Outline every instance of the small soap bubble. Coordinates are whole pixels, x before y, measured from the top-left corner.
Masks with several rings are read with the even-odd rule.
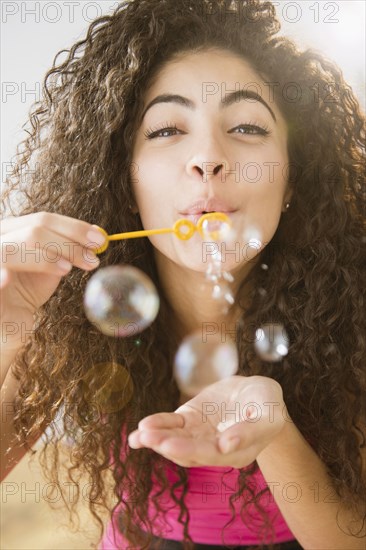
[[[256,338],[254,343],[254,347],[258,355],[263,361],[276,362],[281,361],[284,356],[288,354],[289,340],[288,336],[282,324],[269,323],[262,326],[256,330],[255,335]]]
[[[263,287],[259,287],[257,291],[259,295],[261,298],[265,298],[267,296],[267,292]]]
[[[243,239],[245,244],[249,247],[254,249],[259,250],[262,248],[262,236],[260,230],[253,226],[249,226],[244,229],[242,236]]]
[[[221,302],[222,306],[222,313],[227,314],[230,306],[234,303],[234,298],[228,283],[232,283],[234,279],[232,275],[223,269],[222,251],[226,256],[226,246],[232,246],[237,237],[238,233],[231,224],[231,222],[226,222],[222,220],[212,219],[206,219],[202,224],[202,236],[204,240],[204,261],[207,262],[206,275],[206,280],[212,284],[212,298],[217,302]]]
[[[131,336],[144,330],[155,320],[159,309],[160,302],[158,294],[154,285],[148,276],[140,270],[132,266],[125,265],[123,266],[111,266],[100,269],[91,277],[87,284],[84,296],[84,307],[87,318],[103,333],[109,336],[122,337]]]
[[[228,284],[224,282],[220,282],[220,284],[215,284],[213,288],[212,295],[213,299],[218,300],[225,301],[232,306],[235,300],[231,290]]]
[[[224,271],[222,274],[223,277],[227,282],[232,283],[234,280],[234,278],[232,274],[228,272]]]
[[[207,386],[220,380],[234,375],[237,371],[239,362],[237,349],[235,343],[231,340],[222,343],[221,336],[217,334],[203,336],[202,331],[197,331],[184,339],[179,348],[176,354],[174,362],[174,377],[181,392],[189,396],[195,396]]]

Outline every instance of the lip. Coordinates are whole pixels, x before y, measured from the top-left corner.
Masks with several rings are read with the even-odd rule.
[[[184,214],[184,219],[190,220],[191,221],[196,225],[203,214],[201,213],[197,214]],[[221,210],[219,211],[225,214],[229,217],[236,211],[224,212]]]
[[[214,197],[209,199],[198,199],[186,208],[178,213],[185,216],[194,215],[194,216],[199,215],[197,219],[205,213],[211,212],[215,212],[230,213],[234,212],[238,209],[232,207],[227,203],[221,199],[215,198]]]

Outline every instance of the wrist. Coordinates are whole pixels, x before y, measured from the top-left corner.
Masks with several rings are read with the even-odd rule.
[[[282,451],[293,444],[293,436],[294,424],[291,418],[288,413],[286,406],[284,405],[281,412],[282,414],[282,424],[279,430],[269,442],[266,446],[258,455],[257,459],[259,460],[273,457],[277,453],[281,450]]]

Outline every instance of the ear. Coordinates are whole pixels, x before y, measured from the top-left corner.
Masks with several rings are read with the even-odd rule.
[[[284,202],[291,202],[293,194],[293,189],[288,183],[285,193],[284,198]]]

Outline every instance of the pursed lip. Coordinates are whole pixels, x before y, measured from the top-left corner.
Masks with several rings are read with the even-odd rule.
[[[189,205],[181,211],[179,213],[182,215],[202,215],[209,212],[219,212],[228,213],[235,212],[237,209],[233,207],[226,202],[220,199],[216,198],[209,199],[199,199]]]

